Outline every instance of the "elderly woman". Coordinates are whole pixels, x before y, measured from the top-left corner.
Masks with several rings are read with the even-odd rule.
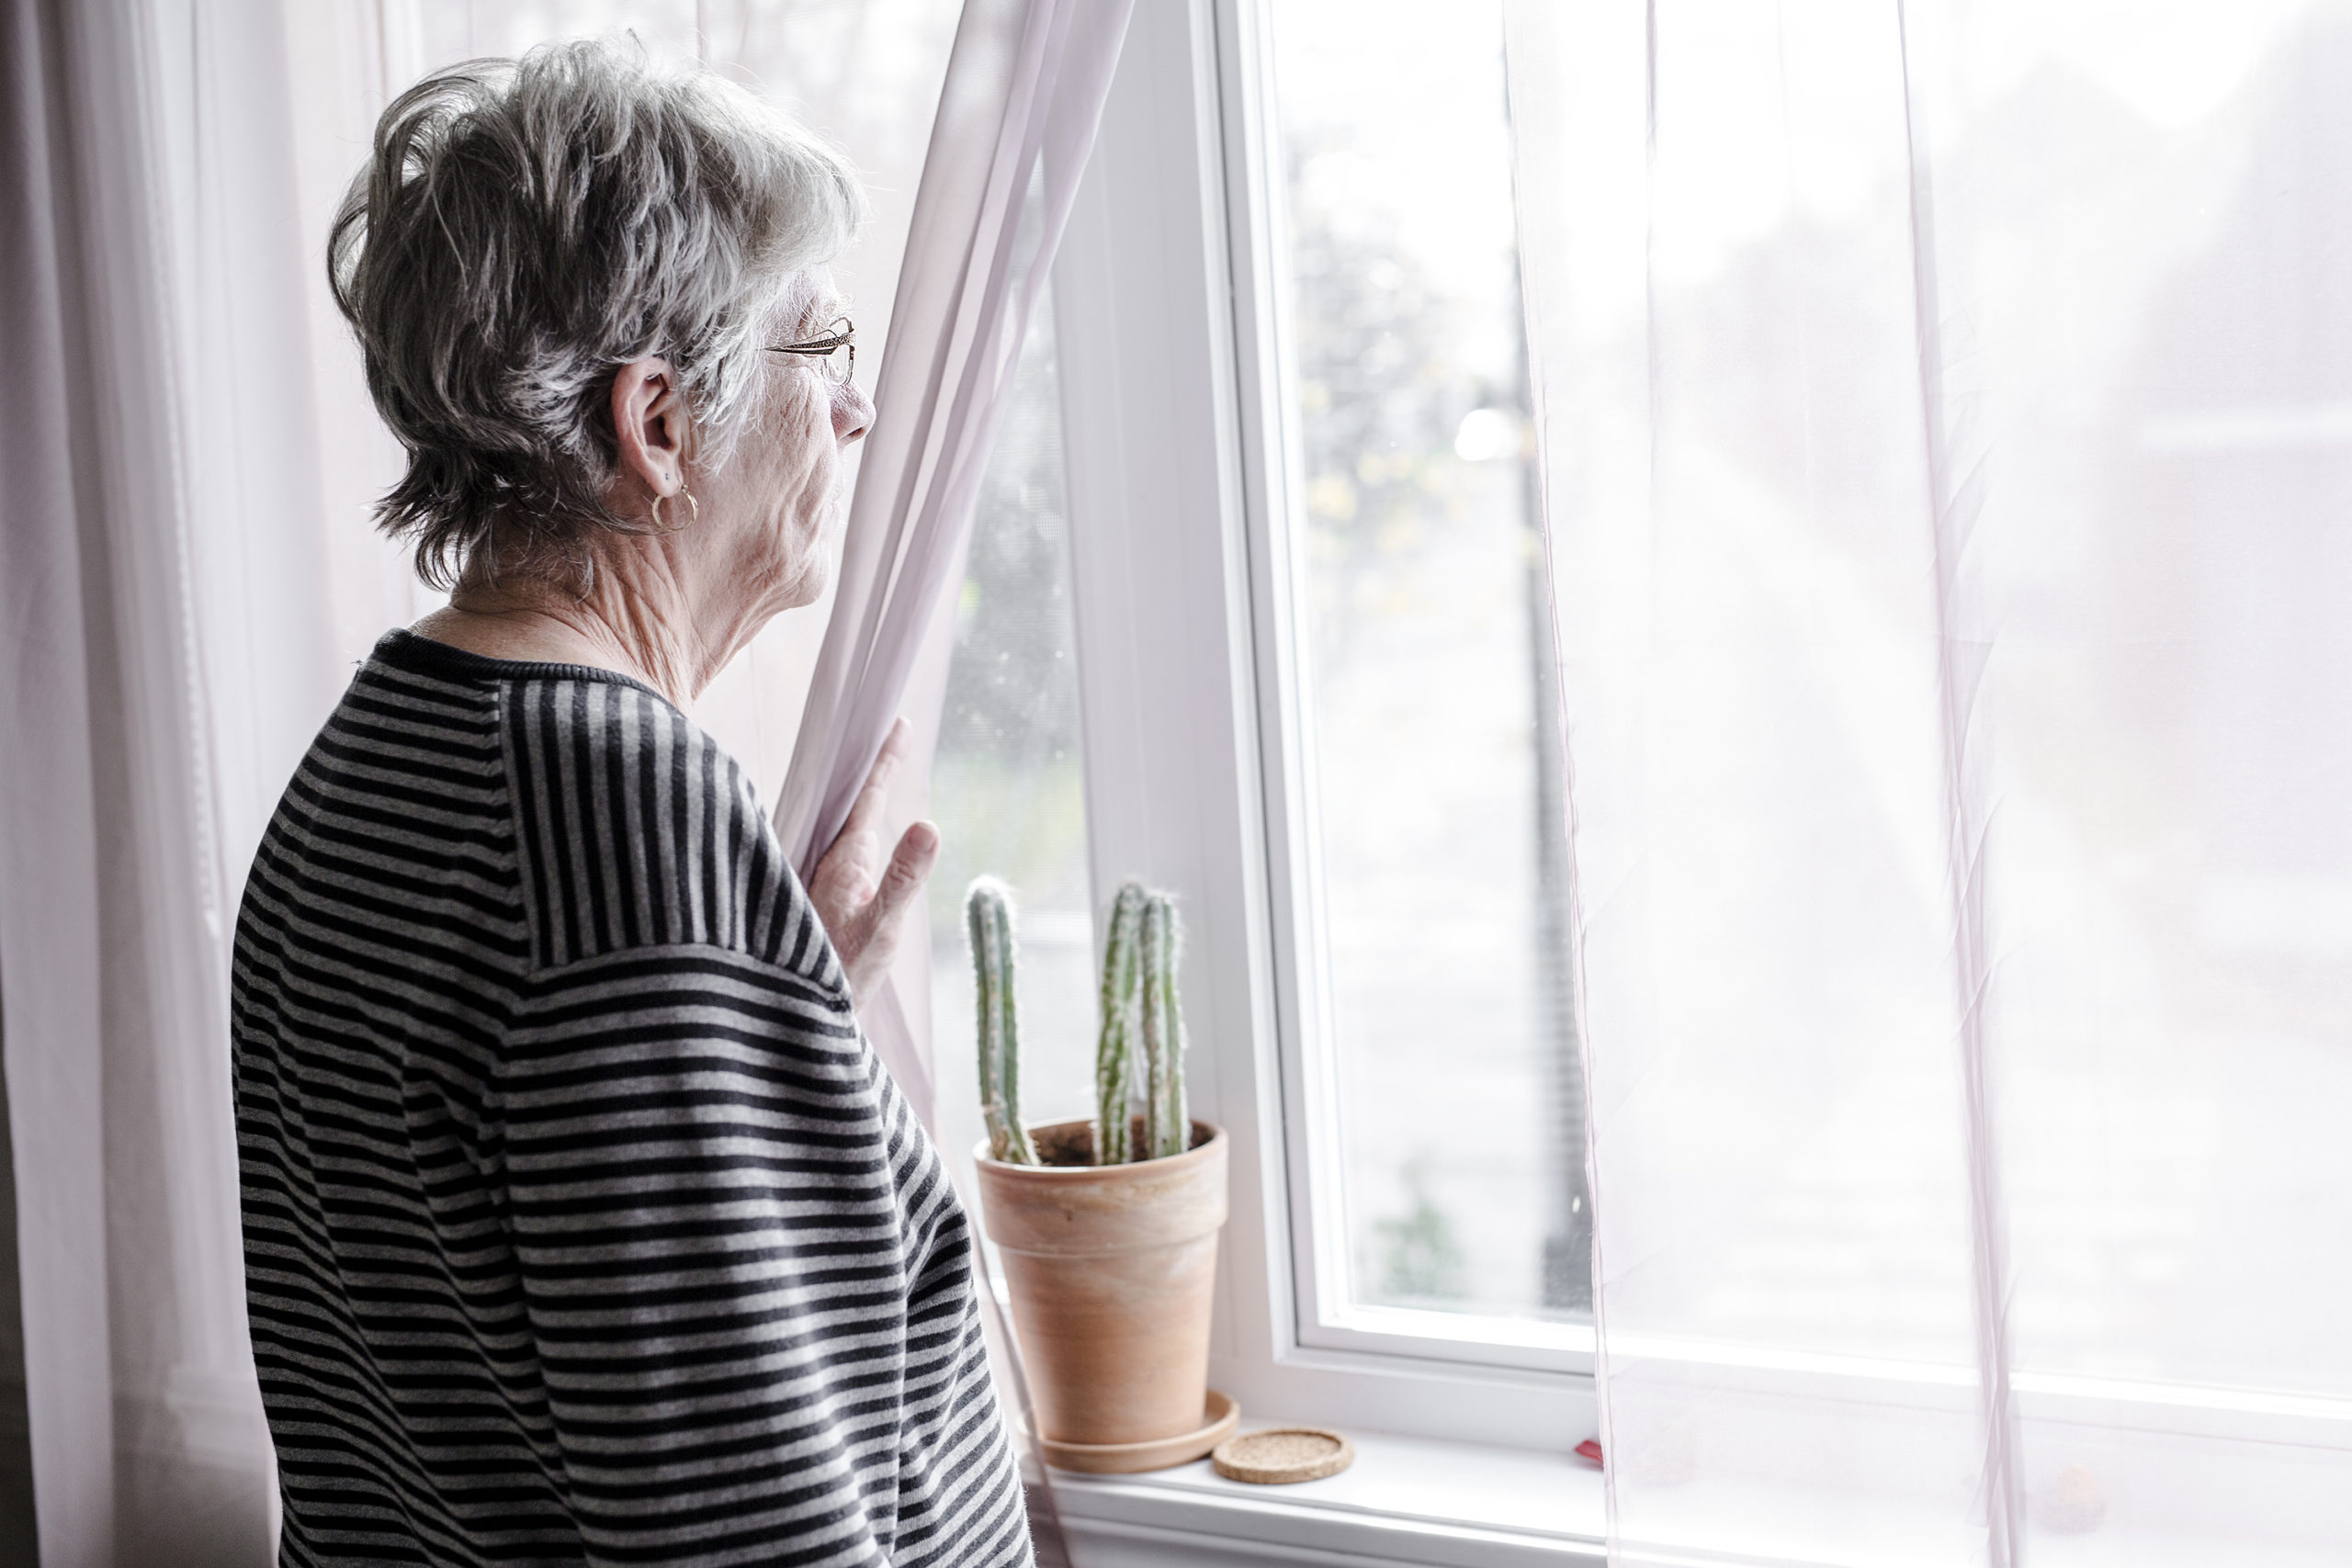
[[[393,103],[334,228],[330,271],[379,410],[410,455],[380,517],[451,593],[449,607],[378,643],[287,790],[253,868],[237,931],[233,1016],[251,1331],[279,1462],[286,1562],[1025,1563],[1031,1557],[1022,1496],[982,1353],[967,1221],[934,1151],[859,1032],[854,1001],[880,975],[937,848],[919,823],[880,868],[877,813],[895,744],[808,891],[797,882],[742,771],[680,711],[773,615],[820,596],[841,456],[872,414],[849,376],[851,332],[823,266],[861,217],[861,193],[839,158],[715,76],[664,73],[608,46],[571,44],[443,73]]]

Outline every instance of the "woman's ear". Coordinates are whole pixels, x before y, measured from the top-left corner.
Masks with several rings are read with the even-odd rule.
[[[622,473],[635,477],[654,497],[666,497],[682,489],[689,433],[686,404],[672,366],[661,356],[648,356],[625,363],[616,371],[611,390],[611,411]]]

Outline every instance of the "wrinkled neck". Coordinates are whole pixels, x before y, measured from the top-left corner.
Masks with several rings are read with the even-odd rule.
[[[665,539],[634,536],[597,552],[591,584],[584,594],[537,579],[468,580],[453,592],[449,610],[420,623],[420,630],[494,656],[588,664],[639,678],[683,708],[707,684],[737,646],[725,628],[734,619],[698,577],[686,552]]]

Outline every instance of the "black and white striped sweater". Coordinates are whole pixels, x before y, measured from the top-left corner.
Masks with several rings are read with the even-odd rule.
[[[857,1029],[837,958],[742,773],[650,687],[591,668],[491,660],[395,631],[363,666],[285,794],[252,870],[237,931],[232,1010],[250,1327],[279,1461],[285,1563],[1027,1564],[1031,1554],[1021,1494],[982,1351],[967,1220],[934,1150]]]

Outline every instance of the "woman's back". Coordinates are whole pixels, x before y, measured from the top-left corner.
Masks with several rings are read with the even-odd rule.
[[[232,1013],[252,1334],[280,1461],[286,1562],[1026,1562],[1030,1557],[1020,1490],[990,1392],[970,1283],[968,1227],[934,1151],[859,1035],[836,955],[739,769],[668,703],[639,683],[599,670],[493,660],[394,632],[362,668],[287,792],[253,869],[238,929]]]

